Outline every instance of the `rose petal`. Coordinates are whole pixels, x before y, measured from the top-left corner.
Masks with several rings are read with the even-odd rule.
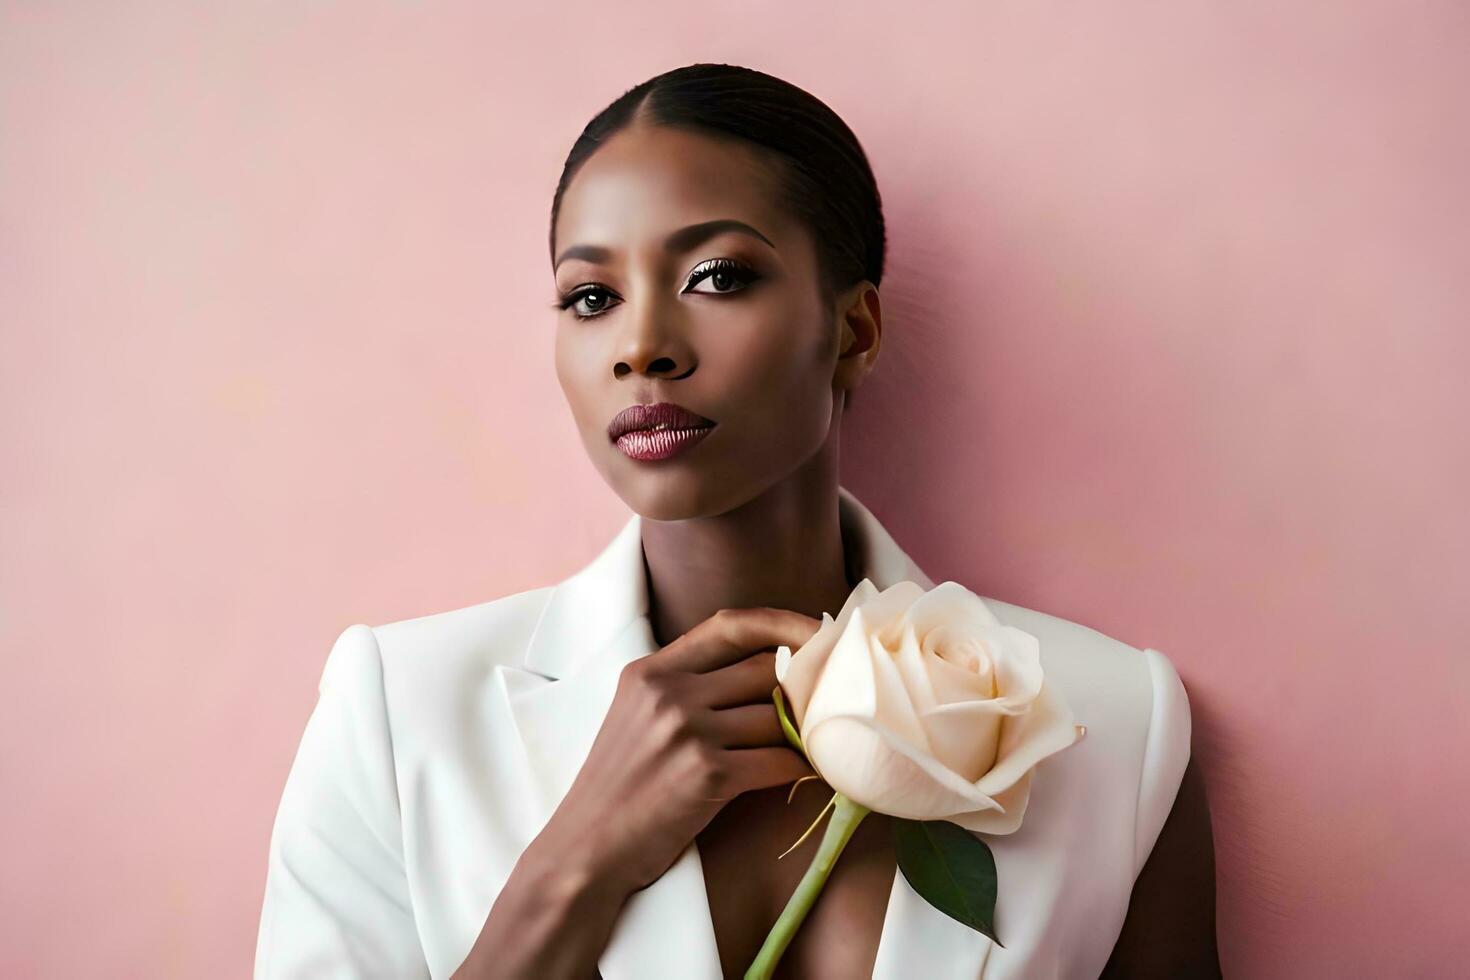
[[[975,783],[996,764],[1006,713],[997,700],[964,702],[938,706],[921,713],[917,723],[926,734],[929,745],[939,762],[970,782]]]
[[[939,703],[925,660],[925,656],[914,628],[911,623],[905,629],[895,659],[915,710],[921,713],[933,707]]]
[[[993,699],[998,693],[988,658],[984,661],[987,669],[980,673],[968,670],[932,652],[925,652],[923,662],[938,704],[967,702]]]
[[[1044,683],[1040,693],[1025,716],[1007,717],[996,766],[978,781],[977,788],[988,794],[998,794],[1016,782],[1028,771],[1043,759],[1073,744],[1078,738],[1071,709],[1050,684]]]
[[[838,637],[817,681],[798,726],[804,745],[808,732],[830,715],[855,713],[870,718],[876,717],[878,705],[874,663],[870,651],[869,632],[863,611],[855,608],[847,622],[846,630]],[[799,656],[792,661],[793,667],[799,660]]]
[[[996,835],[1011,834],[1020,827],[1028,805],[1032,778],[1034,770],[1029,771],[1010,788],[994,798],[1001,808],[997,810],[978,810],[971,813],[954,815],[946,818],[968,830]]]
[[[866,603],[863,610],[868,623],[885,647],[891,650],[897,650],[907,623],[907,612],[925,596],[923,588],[913,581],[905,580],[893,584]]]
[[[995,626],[985,637],[995,665],[998,695],[1004,698],[1013,706],[1022,707],[1032,702],[1041,690],[1044,674],[1040,661],[1039,639],[1033,634],[1009,625]]]
[[[961,633],[979,633],[999,623],[994,614],[977,595],[957,582],[950,580],[937,585],[917,598],[908,610],[907,617],[915,626],[921,638],[930,631],[941,626],[952,628]]]
[[[876,696],[875,720],[905,739],[926,751],[932,751],[932,746],[911,700],[911,694],[906,688],[903,675],[892,654],[874,635],[869,635],[869,651],[873,666]]]
[[[869,718],[850,715],[830,716],[802,737],[815,769],[833,789],[878,812],[913,819],[943,819],[955,814],[998,807],[996,801],[978,790],[976,786],[941,765],[928,753]]]
[[[787,644],[779,646],[776,653],[775,670],[778,682],[783,688],[793,721],[799,726],[809,700],[836,639],[830,615],[823,611],[822,624],[809,640],[798,650],[802,655],[799,660]]]
[[[808,703],[819,682],[827,661],[836,643],[847,629],[852,613],[869,601],[879,592],[869,578],[864,578],[849,595],[835,620],[825,610],[822,615],[822,624],[808,641],[793,652],[785,645],[777,649],[776,674],[790,707],[793,720],[799,727],[804,719]]]

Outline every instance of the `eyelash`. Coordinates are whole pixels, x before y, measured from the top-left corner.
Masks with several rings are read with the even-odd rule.
[[[727,295],[743,291],[760,278],[753,268],[740,261],[726,258],[708,260],[696,267],[690,274],[685,284],[685,291],[704,279],[719,273],[730,273],[743,283],[739,288],[714,293],[711,295]],[[552,305],[553,309],[564,311],[581,301],[586,296],[593,294],[613,295],[611,291],[600,286],[586,285],[559,297]],[[585,315],[573,310],[573,315],[583,320],[602,315],[605,310]]]

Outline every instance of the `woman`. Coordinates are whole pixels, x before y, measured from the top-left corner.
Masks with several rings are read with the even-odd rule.
[[[771,700],[775,646],[799,647],[865,576],[881,589],[903,579],[934,585],[838,478],[839,434],[850,395],[877,364],[885,231],[877,189],[861,146],[840,119],[810,94],[763,73],[727,65],[695,65],[662,74],[629,91],[590,123],[570,154],[553,202],[550,242],[557,291],[556,373],[591,461],[635,514],[597,559],[563,582],[452,611],[377,627],[351,626],[336,641],[274,825],[256,965],[257,977],[333,975],[495,977],[739,977],[806,868],[806,857],[775,861],[831,796],[804,782],[788,805],[790,783],[813,772],[784,739]],[[896,870],[889,823],[878,813],[863,822],[780,965],[794,977],[1206,976],[1216,974],[1209,811],[1189,760],[1190,715],[1184,690],[1168,659],[1048,615],[987,598],[999,619],[1038,635],[1047,674],[1088,723],[1088,738],[1039,766],[1024,826],[991,842],[1002,885],[995,915],[1005,949],[927,905]]]

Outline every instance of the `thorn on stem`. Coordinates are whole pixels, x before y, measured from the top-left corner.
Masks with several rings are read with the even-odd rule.
[[[820,779],[820,775],[812,774],[800,778],[794,781],[788,794],[787,805],[791,803],[797,787],[803,782],[814,779]]]
[[[838,794],[834,793],[832,797],[819,813],[812,823],[806,830],[788,849],[778,856],[778,860],[783,858],[802,843],[818,825],[830,810],[834,808]]]

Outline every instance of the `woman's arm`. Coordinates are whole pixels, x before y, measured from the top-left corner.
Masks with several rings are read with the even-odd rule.
[[[484,980],[519,977],[597,977],[597,963],[608,941],[620,911],[635,886],[621,878],[614,867],[600,858],[594,841],[559,842],[551,825],[526,848],[496,899],[475,945],[450,980]]]
[[[307,722],[285,784],[270,838],[266,885],[257,942],[254,972],[256,980],[292,980],[329,971],[341,975],[428,979],[430,972],[419,939],[405,872],[398,794],[384,691],[382,661],[375,633],[369,625],[355,624],[341,632],[330,651],[318,685],[318,699]]]
[[[1191,753],[1172,809],[1147,860],[1136,880],[1123,928],[1101,978],[1216,978],[1221,977],[1215,930],[1215,881],[1213,836],[1205,786]]]

